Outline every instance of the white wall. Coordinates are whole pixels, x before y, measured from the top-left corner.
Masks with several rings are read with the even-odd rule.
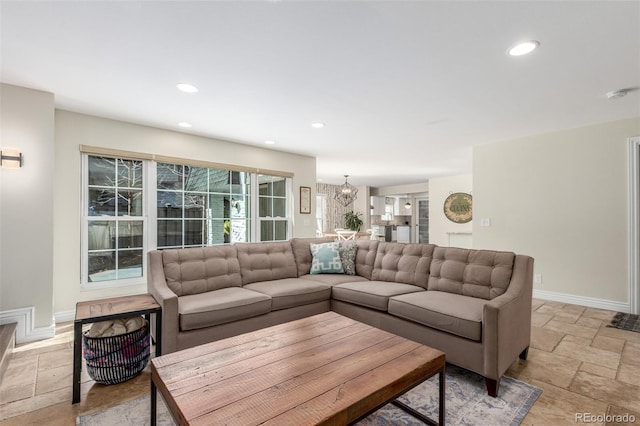
[[[476,147],[473,152],[474,188],[474,247],[514,251],[533,256],[535,260],[535,274],[542,274],[542,284],[534,286],[534,290],[574,296],[583,304],[623,308],[628,302],[628,215],[627,138],[640,134],[640,118],[637,118],[534,136]],[[491,218],[491,227],[480,227],[480,218]]]
[[[52,326],[53,310],[52,294],[53,260],[53,204],[54,190],[52,177],[54,168],[54,94],[4,84],[0,84],[0,142],[3,148],[15,148],[22,152],[24,159],[24,167],[17,169],[2,168],[0,172],[0,313],[2,317],[11,319],[10,311],[35,308],[35,316],[28,319],[31,323],[30,329]]]
[[[312,187],[312,213],[315,208],[315,181],[316,163],[314,158],[190,135],[64,111],[55,110],[55,156],[56,166],[54,178],[55,183],[54,232],[54,296],[56,313],[70,312],[78,301],[146,292],[146,284],[105,290],[80,290],[80,209],[81,159],[78,145],[86,145],[185,158],[289,172],[293,173],[294,213],[293,237],[315,236],[315,221],[313,215],[300,215],[299,210],[299,186]]]
[[[459,176],[455,176],[429,179],[429,242],[440,246],[471,247],[472,236],[468,235],[461,235],[458,233],[472,233],[472,228],[473,220],[465,224],[458,224],[449,220],[444,213],[444,203],[447,197],[452,193],[460,192],[467,193],[472,193],[474,182],[472,175],[463,175]],[[476,218],[475,203],[475,194],[473,194],[473,218]],[[452,236],[451,245],[449,232],[458,234]]]

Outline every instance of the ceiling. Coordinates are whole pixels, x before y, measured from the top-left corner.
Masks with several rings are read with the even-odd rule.
[[[53,92],[57,108],[317,157],[317,177],[325,183],[342,183],[347,173],[352,184],[378,187],[423,182],[433,177],[471,173],[473,146],[545,132],[640,116],[640,93],[634,90],[625,97],[609,101],[605,93],[619,89],[640,87],[640,1],[518,1],[258,1],[0,1],[1,82]],[[504,52],[518,41],[536,39],[541,46],[528,56],[510,57]],[[187,81],[201,89],[195,94],[181,93],[174,84]],[[183,120],[194,126],[185,130],[176,125]],[[313,122],[325,123],[324,129],[311,128]],[[275,140],[276,145],[266,146],[264,140]]]

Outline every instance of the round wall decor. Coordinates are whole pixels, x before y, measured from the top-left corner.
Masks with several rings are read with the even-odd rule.
[[[453,222],[461,224],[466,223],[472,220],[472,198],[471,194],[463,193],[453,193],[447,197],[444,203],[444,213],[447,218]]]

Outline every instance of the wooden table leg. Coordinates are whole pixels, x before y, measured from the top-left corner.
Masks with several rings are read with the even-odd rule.
[[[80,402],[80,386],[81,364],[82,330],[82,322],[76,321],[74,324],[74,338],[73,361],[73,396],[72,403],[74,404]]]

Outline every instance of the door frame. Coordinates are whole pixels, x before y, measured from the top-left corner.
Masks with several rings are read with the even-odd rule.
[[[629,261],[629,305],[631,313],[640,314],[640,136],[629,138]]]
[[[424,200],[429,201],[429,196],[413,196],[414,209],[413,214],[414,218],[413,222],[414,226],[414,230],[412,231],[413,241],[419,242],[419,201]]]

